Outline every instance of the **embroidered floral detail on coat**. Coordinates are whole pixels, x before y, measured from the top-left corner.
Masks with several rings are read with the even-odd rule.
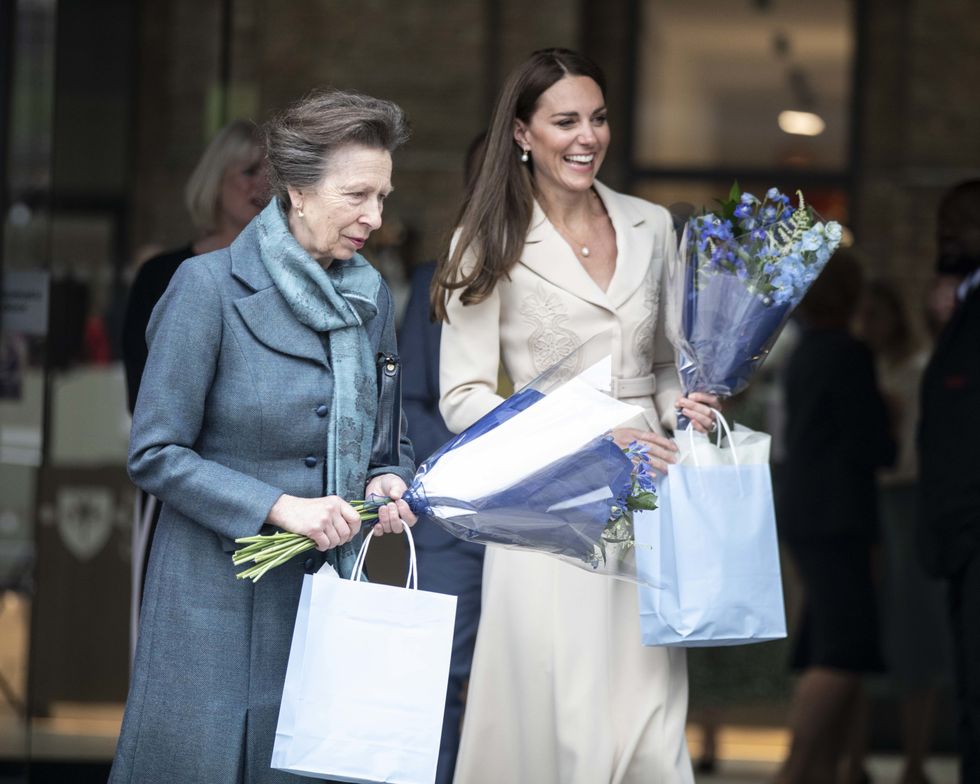
[[[575,332],[565,326],[569,317],[558,296],[546,292],[543,285],[539,284],[536,290],[525,297],[520,306],[520,311],[526,322],[533,328],[528,340],[528,348],[535,374],[539,374],[548,369],[580,346],[582,341]],[[567,368],[562,375],[572,377],[582,369],[578,367],[579,362],[573,367]]]
[[[659,266],[651,262],[643,286],[643,301],[647,314],[637,327],[633,337],[633,349],[641,367],[645,369],[652,369],[654,358],[654,341],[660,293],[659,277],[654,274],[654,270]]]

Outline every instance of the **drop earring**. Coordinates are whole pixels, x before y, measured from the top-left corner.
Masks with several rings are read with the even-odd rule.
[[[527,148],[524,148],[520,157],[521,162],[526,163],[529,161],[529,152]]]
[[[297,214],[299,218],[303,218],[304,217],[304,213],[302,209],[302,208],[297,207]]]

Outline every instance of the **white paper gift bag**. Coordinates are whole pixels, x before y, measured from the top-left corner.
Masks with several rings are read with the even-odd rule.
[[[658,510],[636,513],[634,517],[637,569],[645,584],[638,586],[643,644],[686,647],[734,645],[786,637],[786,627],[769,462],[770,436],[738,426],[731,432],[720,413],[717,418],[726,434],[726,441],[715,444],[706,436],[690,429],[678,435],[678,462],[669,467],[666,478],[658,484]]]
[[[417,569],[413,539],[406,528],[410,552],[409,580],[404,588],[359,581],[371,536],[366,536],[351,580],[341,579],[328,567],[305,577],[292,640],[271,767],[316,778],[345,782],[392,782],[398,784],[431,784],[435,777],[446,694],[457,597],[417,590]]]

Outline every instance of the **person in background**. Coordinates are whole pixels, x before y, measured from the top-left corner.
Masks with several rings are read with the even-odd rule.
[[[946,580],[952,634],[961,782],[980,782],[980,576],[980,471],[977,467],[977,445],[980,441],[980,179],[962,182],[943,195],[938,214],[939,274],[958,279],[952,315],[940,334],[923,378],[918,441],[920,471],[918,535],[920,559],[928,573]]]
[[[147,354],[146,331],[153,310],[180,264],[186,259],[228,246],[269,201],[260,134],[254,123],[244,120],[235,120],[223,127],[207,145],[185,187],[185,204],[193,223],[202,236],[190,244],[146,260],[140,267],[130,289],[123,325],[123,354],[127,383],[127,396],[130,413],[134,410]]]
[[[518,389],[590,338],[610,330],[614,383],[623,398],[643,408],[643,414],[613,435],[620,445],[636,439],[648,446],[653,465],[663,472],[674,459],[676,447],[666,434],[681,409],[702,432],[714,427],[714,396],[681,393],[673,350],[666,338],[658,304],[665,265],[677,252],[671,217],[663,207],[613,191],[596,180],[610,141],[602,72],[590,59],[566,49],[538,50],[508,76],[491,119],[484,157],[461,206],[455,236],[435,275],[432,302],[436,317],[443,321],[440,358],[441,410],[451,431],[463,430],[499,404],[498,369],[501,363]],[[545,555],[490,546],[485,555],[483,602],[455,779],[457,783],[609,784],[623,782],[693,782],[693,774],[684,733],[687,707],[687,676],[684,650],[641,646],[638,633],[637,586],[584,571]]]
[[[466,688],[469,678],[480,613],[482,578],[485,546],[458,539],[434,524],[421,524],[414,530],[419,572],[419,589],[450,594],[457,597],[456,619],[442,736],[435,784],[451,784],[458,751]],[[442,325],[430,319],[429,293],[436,262],[428,262],[418,266],[412,274],[410,296],[398,336],[402,366],[402,397],[409,435],[419,464],[453,436],[439,412],[439,351]],[[482,160],[485,134],[481,134],[471,142],[465,158],[464,181],[468,183]]]
[[[860,301],[863,277],[856,252],[839,248],[796,309],[802,333],[785,369],[786,450],[776,507],[781,538],[788,547],[802,584],[803,606],[792,658],[793,667],[802,673],[795,689],[789,722],[793,737],[790,749],[776,780],[780,784],[824,784],[837,781],[849,739],[863,709],[862,681],[864,674],[883,671],[871,558],[878,534],[876,470],[895,461],[895,445],[891,437],[887,411],[877,384],[871,351],[851,335],[850,326]]]
[[[332,90],[313,93],[291,106],[266,126],[266,154],[276,196],[228,247],[183,262],[154,313],[147,333],[150,349],[133,420],[128,467],[133,482],[162,501],[162,511],[148,569],[135,666],[110,782],[133,784],[281,784],[306,780],[270,766],[293,628],[304,574],[324,567],[350,578],[360,543],[360,517],[346,499],[385,497],[374,532],[399,532],[416,521],[402,496],[414,472],[410,443],[403,437],[397,455],[378,457],[373,448],[375,429],[386,412],[378,411],[376,354],[397,352],[391,295],[377,271],[358,252],[382,221],[383,202],[391,191],[392,153],[409,136],[406,117],[396,104],[356,93]],[[236,539],[279,529],[312,538],[318,552],[278,566],[256,583],[238,579],[231,557]],[[370,676],[342,657],[323,666],[349,668],[352,677]]]
[[[899,784],[928,784],[925,767],[933,735],[940,688],[948,682],[951,661],[948,624],[944,612],[945,595],[943,583],[928,577],[919,562],[915,540],[918,474],[915,436],[919,413],[919,388],[930,351],[917,345],[899,290],[889,282],[879,281],[868,284],[859,315],[859,333],[875,354],[878,378],[898,445],[898,458],[894,467],[879,471],[879,506],[881,518],[883,649],[890,684],[900,700],[904,768]]]
[[[151,315],[178,268],[186,259],[228,246],[264,206],[268,199],[263,146],[259,130],[254,123],[244,120],[235,120],[223,127],[213,138],[204,151],[185,187],[185,204],[195,226],[201,234],[200,238],[189,245],[151,257],[142,263],[131,286],[124,315],[121,341],[127,388],[127,404],[131,415],[134,411],[148,354],[146,334]],[[137,495],[134,512],[130,615],[130,659],[135,653],[139,614],[151,546],[160,511],[157,500],[143,491]]]

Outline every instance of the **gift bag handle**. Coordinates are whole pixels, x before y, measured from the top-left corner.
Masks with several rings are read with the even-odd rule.
[[[731,452],[735,468],[741,467],[731,430],[727,421],[718,409],[713,409],[716,422],[720,423],[717,435],[717,446],[720,448],[723,430],[728,439],[729,448]],[[691,449],[691,453],[695,466],[700,468],[701,466],[697,456],[697,452],[694,441],[694,428],[690,425],[688,429]],[[744,488],[742,484],[741,471],[737,471],[736,476],[738,480],[739,488],[740,492],[744,495]]]
[[[403,522],[403,531],[407,538],[410,552],[409,567],[405,589],[418,590],[417,579],[417,560],[413,536],[409,526]],[[350,578],[353,582],[361,579],[368,549],[371,541],[374,537],[373,531],[364,536],[364,539]]]
[[[736,466],[740,465],[731,430],[726,420],[719,410],[713,408],[715,420],[722,425],[718,429],[716,446],[720,447],[722,438],[722,429],[728,438],[729,447],[732,453],[733,461]],[[694,429],[692,425],[687,428],[689,435],[692,456],[695,466],[700,467],[697,456],[697,452],[694,447]]]

